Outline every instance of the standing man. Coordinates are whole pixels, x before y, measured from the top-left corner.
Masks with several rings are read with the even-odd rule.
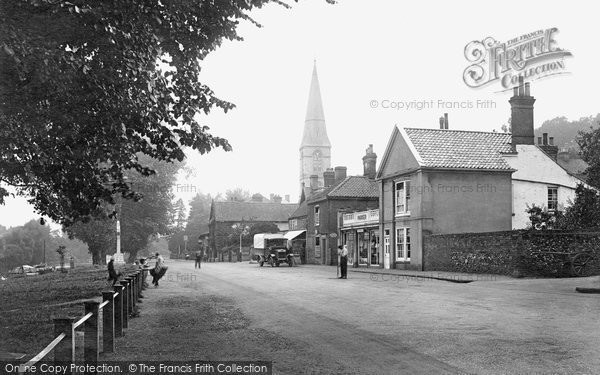
[[[195,268],[201,269],[202,253],[202,251],[196,251],[195,256]]]
[[[339,278],[343,279],[347,279],[347,272],[348,252],[347,245],[341,246],[342,245],[338,246],[338,254],[340,257],[340,265],[341,275]]]

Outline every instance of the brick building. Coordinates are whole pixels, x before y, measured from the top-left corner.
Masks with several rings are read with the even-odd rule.
[[[448,130],[448,117],[440,118],[440,129],[394,128],[377,174],[380,192],[380,235],[383,240],[382,254],[390,254],[390,261],[384,268],[423,269],[423,237],[429,234],[475,233],[502,231],[521,228],[527,223],[525,211],[528,205],[534,204],[553,210],[559,208],[573,197],[576,185],[583,182],[557,165],[553,146],[543,141],[536,147],[534,139],[533,105],[535,100],[530,94],[529,83],[523,84],[522,79],[520,85],[514,89],[514,95],[510,98],[512,134],[506,133]]]
[[[311,194],[307,200],[307,218],[306,222],[307,228],[306,237],[307,263],[332,265],[337,263],[337,246],[342,243],[339,237],[339,223],[341,215],[345,213],[378,208],[379,199],[378,184],[374,179],[375,175],[376,156],[372,151],[372,144],[363,159],[365,168],[363,176],[346,176],[346,167],[336,167],[335,170],[329,169],[324,172],[324,188],[319,190],[316,181],[316,176],[312,176]]]
[[[288,230],[288,220],[290,215],[297,209],[298,205],[296,204],[281,203],[281,199],[275,203],[271,202],[266,203],[253,201],[248,202],[230,201],[213,201],[211,205],[209,224],[209,245],[212,257],[216,257],[216,254],[226,246],[232,228],[239,225],[248,226],[258,223],[272,223],[276,224],[279,230],[283,232]]]

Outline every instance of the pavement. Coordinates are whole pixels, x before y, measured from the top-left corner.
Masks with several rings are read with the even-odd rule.
[[[274,374],[511,374],[515,373],[600,374],[600,323],[597,318],[600,307],[599,295],[576,293],[575,287],[600,283],[599,277],[570,279],[488,279],[463,283],[449,282],[402,271],[403,275],[383,270],[350,270],[347,281],[336,278],[336,268],[328,266],[264,267],[246,263],[202,263],[202,270],[195,270],[192,262],[170,261],[168,272],[158,288],[146,290],[140,318],[131,320],[126,337],[117,341],[116,359],[141,361],[161,359],[180,360],[272,360]]]
[[[361,273],[366,273],[380,275],[398,276],[399,277],[412,278],[431,279],[459,283],[469,283],[475,281],[492,281],[509,280],[514,278],[503,275],[481,274],[464,273],[440,271],[418,271],[410,270],[388,269],[361,267],[356,268],[348,268],[348,272]]]

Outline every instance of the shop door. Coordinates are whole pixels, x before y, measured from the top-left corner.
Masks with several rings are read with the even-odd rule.
[[[389,230],[385,230],[384,235],[384,269],[390,269],[390,232]]]
[[[379,255],[379,235],[376,230],[371,230],[369,231],[370,237],[369,235],[370,251],[370,265],[373,266],[377,266],[380,264]]]

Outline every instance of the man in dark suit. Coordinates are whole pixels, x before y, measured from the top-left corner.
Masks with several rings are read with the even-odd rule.
[[[345,279],[347,278],[347,273],[348,253],[347,245],[341,246],[342,245],[338,246],[338,254],[340,257],[340,264],[341,276],[338,278]]]

